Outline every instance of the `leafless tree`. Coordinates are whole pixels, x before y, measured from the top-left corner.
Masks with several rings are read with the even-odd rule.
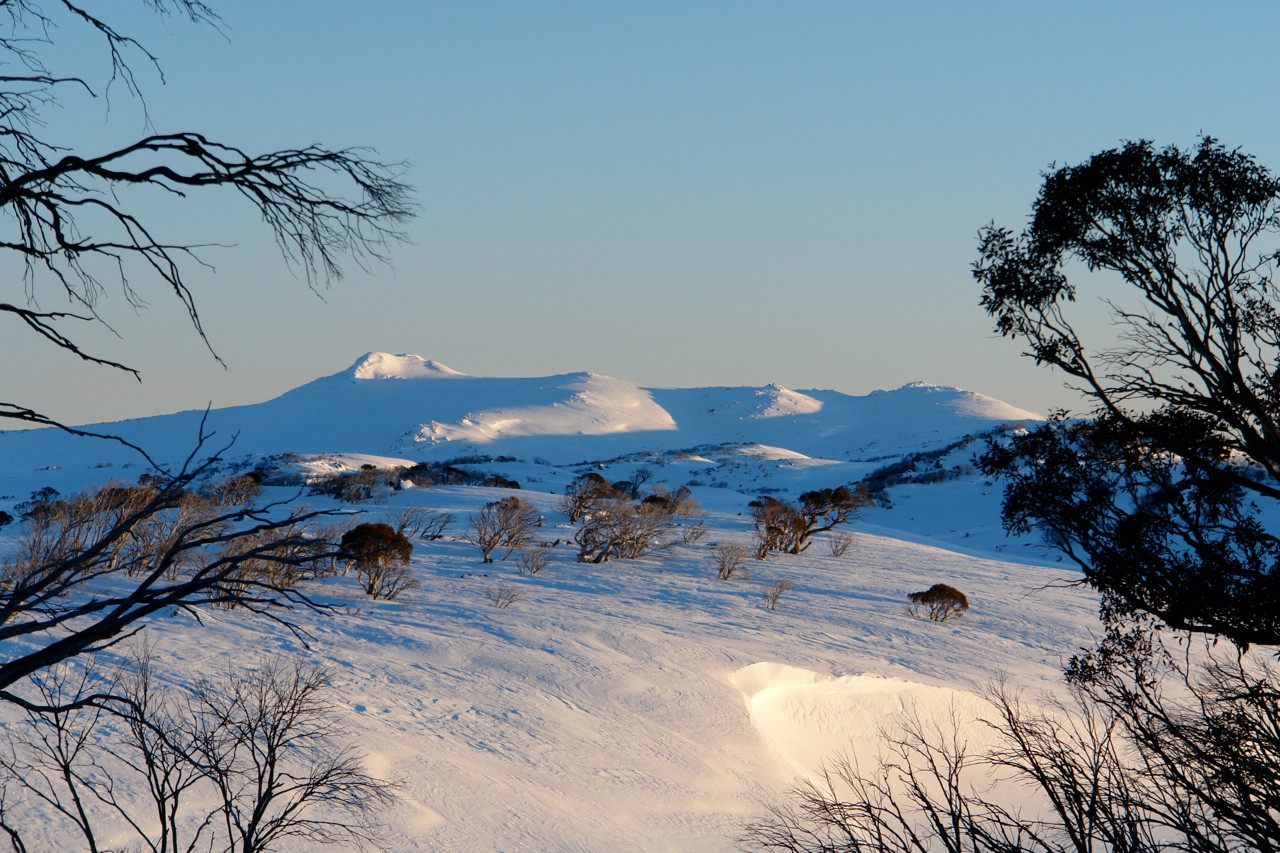
[[[693,545],[698,543],[704,539],[707,534],[708,529],[704,523],[699,521],[691,524],[683,524],[680,529],[681,541],[686,545]]]
[[[763,592],[763,603],[766,608],[771,611],[776,609],[783,596],[794,589],[794,584],[789,580],[783,579],[779,579],[772,582]]]
[[[193,757],[202,775],[217,792],[221,820],[231,846],[246,853],[269,850],[286,838],[311,844],[344,843],[359,845],[376,841],[381,831],[375,815],[394,800],[394,788],[363,771],[358,754],[344,743],[349,735],[338,722],[338,713],[326,694],[327,674],[321,668],[275,659],[249,674],[204,682],[197,686],[189,705]]]
[[[538,519],[537,509],[529,502],[521,498],[510,496],[487,504],[479,511],[471,515],[471,535],[469,540],[480,548],[484,563],[493,563],[492,554],[499,549],[504,549],[503,560],[532,540]]]
[[[164,236],[168,223],[128,203],[150,194],[191,205],[222,190],[237,194],[271,231],[284,257],[314,287],[340,276],[343,255],[361,262],[383,258],[388,247],[402,239],[401,226],[411,214],[407,188],[393,169],[353,149],[331,150],[317,145],[256,154],[195,131],[151,133],[124,145],[86,152],[49,136],[44,114],[57,109],[81,109],[107,87],[141,99],[142,67],[160,72],[157,58],[104,13],[64,0],[16,0],[0,5],[0,50],[7,72],[0,80],[0,215],[10,223],[0,242],[24,266],[25,290],[11,302],[0,302],[0,314],[12,317],[42,339],[89,362],[135,373],[130,367],[80,349],[67,325],[100,319],[98,304],[115,289],[134,307],[146,304],[138,282],[150,277],[182,302],[197,334],[205,337],[194,297],[183,271],[199,246]],[[151,11],[217,27],[221,22],[211,7],[200,0],[148,0]],[[85,59],[95,40],[101,49],[102,81],[57,69],[70,55]],[[0,416],[36,424],[52,424],[48,417],[17,403],[2,403]],[[56,298],[72,304],[71,311],[42,310],[37,303]],[[55,42],[57,34],[86,39],[75,51]]]
[[[854,544],[856,540],[854,535],[851,531],[843,530],[833,531],[827,540],[830,555],[837,558],[844,556]]]
[[[745,544],[732,542],[719,544],[712,550],[713,562],[716,568],[718,580],[729,580],[744,574],[743,567],[750,553],[748,548]]]
[[[741,840],[745,850],[804,851],[914,851],[1065,853],[1275,850],[1280,842],[1280,776],[1280,696],[1276,695],[1273,663],[1210,653],[1208,664],[1190,666],[1162,653],[1152,656],[1140,640],[1125,649],[1112,648],[1105,666],[1077,670],[1069,701],[1032,707],[1015,691],[998,685],[985,693],[990,709],[984,725],[995,737],[995,746],[974,752],[954,724],[926,725],[916,716],[886,738],[887,759],[877,768],[863,768],[847,760],[836,762],[818,781],[795,790],[790,806],[749,827]],[[1035,795],[1015,808],[1006,797],[1014,789]]]
[[[495,609],[506,609],[521,598],[521,593],[519,588],[511,584],[498,584],[498,585],[486,587],[483,592]]]
[[[517,562],[520,572],[532,575],[537,574],[550,564],[552,553],[552,543],[545,541],[523,548],[518,551]]]
[[[279,501],[182,518],[169,528],[158,549],[139,548],[136,533],[176,508],[187,491],[217,459],[192,465],[157,485],[152,492],[118,516],[74,522],[39,549],[25,548],[5,561],[0,596],[0,642],[7,641],[8,654],[0,664],[0,698],[26,703],[10,689],[16,683],[61,660],[108,647],[137,631],[149,616],[174,608],[193,610],[202,606],[236,606],[264,614],[289,626],[288,609],[317,606],[296,586],[295,579],[336,554],[337,544],[313,537],[311,530],[327,513],[299,510]],[[129,583],[105,582],[126,577]]]
[[[11,786],[52,811],[75,827],[89,850],[101,850],[104,825],[130,831],[136,843],[153,853],[190,853],[198,848],[265,852],[287,839],[309,843],[374,844],[380,833],[376,813],[394,799],[394,787],[365,773],[328,698],[325,671],[300,663],[270,659],[257,668],[205,681],[188,690],[164,689],[145,652],[118,672],[98,673],[95,669],[62,662],[33,678],[24,720],[8,729],[8,748],[0,757]],[[111,702],[81,701],[94,695],[93,681],[105,677],[119,684]],[[0,822],[19,851],[22,835],[9,802],[0,811]]]
[[[393,515],[392,520],[395,531],[408,537],[434,541],[443,537],[445,531],[453,521],[452,513],[433,510],[426,506],[410,506],[402,509]]]
[[[267,225],[286,261],[316,288],[340,276],[344,256],[366,265],[399,241],[412,207],[398,168],[377,162],[358,150],[310,146],[256,154],[196,131],[150,132],[131,142],[98,150],[76,150],[75,141],[55,139],[43,118],[52,110],[79,110],[107,89],[139,100],[146,71],[160,72],[155,55],[119,25],[126,13],[111,5],[101,11],[65,0],[14,0],[0,5],[0,183],[0,246],[23,267],[23,282],[10,300],[0,299],[0,316],[9,317],[50,345],[71,352],[86,362],[139,375],[132,367],[80,348],[75,324],[103,322],[100,306],[114,292],[134,308],[143,307],[148,286],[169,292],[184,306],[196,334],[208,343],[185,271],[201,247],[166,234],[174,224],[146,208],[149,195],[178,205],[196,205],[220,192],[237,196]],[[295,589],[244,575],[241,570],[257,559],[281,568],[312,565],[327,550],[310,539],[306,524],[320,514],[289,510],[277,503],[183,516],[185,495],[212,466],[193,457],[175,470],[161,470],[155,482],[86,521],[73,514],[21,553],[6,556],[0,600],[0,640],[8,651],[0,665],[0,698],[18,699],[8,688],[54,663],[117,642],[158,611],[232,603],[269,613],[307,602]],[[147,11],[219,28],[219,16],[203,0],[146,0]],[[86,435],[18,402],[0,402],[0,417]],[[95,45],[100,51],[100,78],[85,77]],[[130,584],[97,582],[107,576],[133,578]],[[65,301],[70,310],[46,310],[40,305]],[[76,72],[57,67],[72,56]]]

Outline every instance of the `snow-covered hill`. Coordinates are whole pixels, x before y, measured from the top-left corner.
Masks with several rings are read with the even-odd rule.
[[[1053,689],[1064,657],[1088,642],[1096,604],[1037,543],[1006,540],[998,525],[998,492],[966,466],[981,434],[1020,427],[1037,416],[971,392],[920,384],[858,397],[828,391],[757,388],[657,389],[585,372],[530,380],[474,378],[424,358],[376,353],[261,405],[210,411],[206,428],[237,439],[227,467],[251,466],[278,454],[298,454],[279,464],[311,472],[470,458],[472,467],[521,481],[521,491],[466,486],[390,489],[354,508],[373,521],[418,504],[453,513],[456,521],[443,540],[416,542],[412,568],[423,585],[393,601],[370,601],[348,577],[325,578],[308,592],[337,611],[296,614],[307,643],[272,621],[239,611],[165,615],[144,631],[165,679],[181,684],[280,654],[301,656],[329,667],[342,718],[375,773],[401,782],[402,799],[388,815],[390,848],[399,851],[729,851],[741,829],[839,750],[873,761],[877,734],[910,707],[931,719],[974,713],[974,687],[996,676],[1033,689]],[[689,485],[704,511],[705,537],[643,559],[591,565],[575,562],[572,525],[555,508],[565,482],[588,469],[620,480],[645,468],[650,484]],[[856,524],[854,546],[838,557],[821,541],[802,556],[753,561],[744,579],[717,581],[711,553],[716,544],[751,541],[750,497],[856,481],[892,464],[899,473],[877,507]],[[0,434],[0,510],[47,484],[65,493],[108,479],[134,480],[146,466],[110,443],[43,432]],[[553,543],[550,565],[537,575],[519,575],[512,562],[485,565],[465,538],[467,514],[508,493],[533,501],[545,521],[538,538]],[[167,460],[189,453],[201,413],[185,413],[106,426]],[[973,606],[965,618],[939,625],[908,614],[905,595],[941,581],[963,589]],[[72,849],[76,838],[38,802],[16,810],[35,849]],[[795,585],[774,611],[762,606],[761,591],[778,579]],[[500,587],[516,592],[512,606],[498,610],[489,598]],[[0,546],[13,547],[19,531],[0,527]],[[268,497],[288,499],[297,489],[271,486]],[[304,496],[314,507],[339,508],[327,498]],[[102,841],[123,846],[124,833]]]

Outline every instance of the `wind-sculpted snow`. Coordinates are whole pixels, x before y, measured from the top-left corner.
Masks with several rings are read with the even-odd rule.
[[[763,662],[740,669],[729,679],[742,693],[753,724],[797,775],[812,777],[839,755],[855,758],[868,770],[885,748],[884,737],[895,737],[895,729],[908,719],[922,724],[926,731],[946,731],[958,725],[974,752],[992,744],[989,728],[978,722],[991,708],[972,692],[872,674],[833,676],[783,664]]]
[[[422,427],[414,441],[429,443],[458,442],[484,447],[508,438],[527,437],[590,436],[624,433],[677,430],[677,425],[668,413],[655,403],[649,393],[630,383],[599,375],[586,374],[578,379],[570,379],[557,386],[567,394],[564,398],[548,405],[521,406],[489,409],[472,413],[453,423],[444,423],[434,420]]]

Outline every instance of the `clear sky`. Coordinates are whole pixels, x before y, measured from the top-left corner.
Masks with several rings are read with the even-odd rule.
[[[228,367],[216,364],[163,291],[142,286],[151,306],[138,314],[118,297],[101,306],[122,338],[85,331],[84,344],[142,370],[143,383],[74,361],[8,326],[0,330],[5,398],[76,423],[254,402],[346,367],[365,351],[415,352],[477,376],[531,376],[588,370],[658,386],[777,384],[861,393],[917,380],[965,387],[1032,409],[1077,405],[1056,376],[1018,357],[1018,345],[993,337],[969,272],[979,227],[990,221],[1021,227],[1044,169],[1138,137],[1187,146],[1206,132],[1280,169],[1278,6],[1272,3],[1114,2],[583,2],[379,2],[225,0],[213,4],[226,20],[225,38],[212,29],[128,18],[163,64],[166,80],[143,76],[151,119],[160,131],[197,130],[252,150],[313,144],[373,146],[384,160],[404,161],[421,210],[391,268],[351,269],[320,299],[289,273],[250,210],[223,199],[199,202],[163,222],[175,238],[220,245],[201,254],[217,270],[188,270],[211,340]],[[120,98],[68,102],[61,121],[90,148],[143,132],[140,116]],[[14,277],[4,299],[22,298]]]

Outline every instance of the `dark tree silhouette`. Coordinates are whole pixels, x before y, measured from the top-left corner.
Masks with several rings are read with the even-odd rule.
[[[986,451],[982,468],[1005,479],[1004,517],[1014,531],[1040,530],[1083,569],[1086,580],[1101,591],[1107,631],[1096,648],[1073,659],[1066,674],[1075,700],[1068,706],[1038,712],[1003,689],[990,693],[995,748],[975,755],[958,733],[913,722],[887,742],[889,759],[869,774],[846,760],[794,793],[794,804],[747,828],[744,849],[795,851],[1075,851],[1243,851],[1280,849],[1280,672],[1249,644],[1280,644],[1276,596],[1280,546],[1258,506],[1280,498],[1280,303],[1274,277],[1280,258],[1280,182],[1251,158],[1205,137],[1193,152],[1134,142],[1046,175],[1029,228],[1019,237],[994,226],[984,229],[974,274],[984,287],[983,303],[1002,334],[1027,341],[1032,358],[1066,372],[1097,406],[1091,419],[1053,418],[1043,427]],[[1078,292],[1072,277],[1079,265],[1116,285],[1109,305],[1120,335],[1112,348],[1090,348],[1069,318]],[[992,779],[1009,778],[1037,796],[1036,808],[1013,808],[992,795]],[[1157,628],[1211,634],[1194,654],[1184,636],[1171,654]],[[1239,646],[1224,653],[1213,645],[1220,636]]]
[[[184,279],[183,264],[196,260],[194,244],[168,241],[162,224],[134,202],[148,192],[193,206],[219,189],[238,194],[269,228],[286,260],[314,287],[339,276],[344,255],[360,262],[383,258],[386,248],[402,239],[401,226],[411,214],[407,188],[394,169],[354,149],[331,150],[317,145],[256,154],[196,131],[152,132],[128,144],[97,151],[77,151],[47,134],[44,113],[58,106],[75,107],[74,97],[97,96],[120,83],[132,97],[142,98],[136,65],[160,70],[156,56],[107,17],[68,0],[13,0],[0,4],[0,53],[6,74],[0,75],[0,249],[8,250],[22,266],[25,289],[0,302],[0,313],[16,320],[49,343],[93,363],[136,373],[131,367],[82,350],[69,326],[79,321],[101,321],[96,306],[114,289],[135,307],[145,303],[138,280],[149,277],[182,302],[198,335],[205,338],[194,296]],[[76,29],[97,40],[102,49],[102,80],[62,74],[56,66],[77,54],[53,40],[60,32],[77,38]],[[152,12],[217,27],[221,21],[211,7],[199,0],[142,0]],[[16,402],[0,403],[0,417],[49,425],[49,418]],[[68,303],[70,310],[45,310],[40,303],[56,299]]]
[[[1040,528],[1082,568],[1089,583],[1102,592],[1108,618],[1145,610],[1173,627],[1225,636],[1240,644],[1280,642],[1280,611],[1270,605],[1280,591],[1280,542],[1260,521],[1256,504],[1280,499],[1280,296],[1275,279],[1280,247],[1280,181],[1251,157],[1207,137],[1192,151],[1135,141],[1046,175],[1028,228],[1019,236],[993,225],[983,230],[974,275],[984,288],[982,303],[1001,334],[1025,341],[1030,357],[1063,372],[1095,404],[1092,421],[1056,420],[982,457],[985,472],[1005,477],[1005,522],[1015,532]],[[1118,334],[1110,345],[1088,344],[1072,318],[1081,278],[1109,285],[1107,305]]]
[[[0,299],[0,317],[15,320],[39,338],[92,364],[137,374],[133,368],[81,348],[76,339],[77,324],[103,322],[97,307],[112,294],[139,308],[149,288],[169,292],[184,305],[196,334],[208,343],[183,267],[199,261],[196,244],[168,239],[168,226],[148,203],[157,197],[169,205],[198,206],[219,192],[237,194],[271,231],[284,258],[314,288],[340,276],[343,257],[365,265],[399,241],[412,206],[398,170],[353,149],[333,150],[316,145],[258,153],[193,130],[156,131],[150,114],[140,139],[99,150],[80,150],[54,135],[44,118],[50,110],[78,111],[86,99],[119,94],[142,101],[141,71],[160,73],[159,63],[143,44],[117,25],[123,3],[89,7],[66,0],[9,0],[0,4],[0,247],[23,273],[10,278],[12,296]],[[9,641],[0,668],[0,698],[21,699],[9,689],[18,681],[68,658],[101,649],[140,629],[147,618],[161,611],[214,605],[247,607],[287,621],[287,607],[311,604],[296,588],[297,579],[335,556],[336,548],[309,528],[317,513],[300,512],[275,502],[184,515],[185,497],[217,460],[197,461],[209,438],[201,432],[196,452],[175,470],[162,470],[126,503],[97,501],[98,512],[61,517],[56,528],[27,528],[25,549],[5,556],[0,594],[0,641]],[[149,13],[219,28],[221,19],[203,0],[132,0]],[[0,418],[77,432],[18,402],[0,402]],[[82,72],[96,61],[102,73],[95,79]]]

